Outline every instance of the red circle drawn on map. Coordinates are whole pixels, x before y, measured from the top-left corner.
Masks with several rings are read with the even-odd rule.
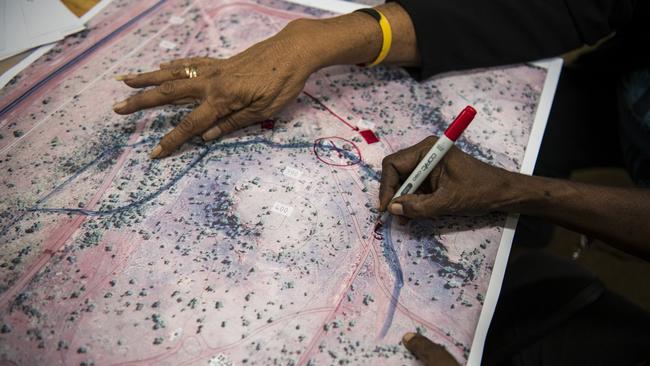
[[[354,142],[340,137],[333,136],[329,137],[325,137],[314,140],[313,151],[317,158],[324,163],[332,166],[343,167],[352,166],[360,163],[362,160],[361,152]],[[338,155],[340,160],[348,160],[344,163],[339,161],[334,161],[329,155]],[[351,149],[344,149],[340,146],[348,143]],[[352,155],[351,159],[348,155]]]

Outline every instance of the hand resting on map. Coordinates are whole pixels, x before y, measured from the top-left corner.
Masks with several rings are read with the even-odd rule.
[[[294,99],[303,88],[306,80],[316,67],[308,62],[309,58],[298,42],[293,42],[285,36],[277,35],[274,39],[258,43],[241,53],[227,59],[217,59],[204,57],[175,60],[161,65],[160,70],[134,75],[124,75],[118,78],[133,88],[143,88],[153,86],[114,105],[114,110],[120,114],[128,114],[147,108],[168,104],[178,104],[198,102],[198,106],[182,120],[178,126],[165,135],[151,153],[151,158],[161,158],[168,155],[195,135],[202,135],[204,140],[211,140],[240,128],[271,117],[290,101]],[[188,78],[186,69],[196,71],[196,77]]]
[[[277,34],[228,59],[217,59],[205,57],[180,59],[161,64],[159,70],[140,74],[119,75],[118,79],[131,87],[144,90],[114,105],[113,109],[120,114],[128,114],[145,109],[170,104],[180,104],[198,102],[198,106],[182,120],[178,126],[166,134],[149,155],[153,158],[162,158],[169,155],[194,136],[202,136],[204,140],[212,140],[236,130],[271,117],[296,98],[303,88],[308,77],[319,69],[332,65],[365,63],[373,60],[381,49],[382,34],[377,22],[367,14],[352,13],[328,19],[300,19],[292,21]],[[378,7],[390,21],[394,32],[393,45],[384,62],[403,65],[416,65],[419,61],[414,30],[409,16],[398,4],[392,3]]]
[[[650,227],[646,221],[650,214],[650,189],[607,187],[515,173],[481,162],[453,146],[415,194],[406,195],[391,201],[392,196],[438,138],[431,136],[417,144],[386,157],[383,162],[379,194],[380,212],[388,210],[391,214],[406,218],[434,218],[444,215],[474,215],[495,212],[525,214],[547,220],[604,241],[641,258],[650,259]]]

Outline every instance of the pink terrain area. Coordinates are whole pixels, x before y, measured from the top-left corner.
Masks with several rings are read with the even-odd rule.
[[[161,61],[194,55],[228,57],[277,32],[292,18],[328,16],[325,12],[279,1],[115,1],[90,23],[88,32],[71,37],[25,71],[0,93],[0,363],[8,365],[205,364],[213,365],[320,364],[414,364],[414,359],[399,341],[404,332],[417,330],[444,346],[462,363],[466,363],[503,230],[505,216],[449,217],[433,221],[413,221],[404,227],[392,222],[375,233],[377,197],[382,157],[441,132],[465,105],[472,104],[480,114],[459,141],[459,148],[491,164],[517,172],[521,167],[546,73],[544,69],[526,65],[440,76],[419,84],[400,68],[332,67],[313,74],[303,93],[269,124],[255,125],[211,143],[195,140],[167,159],[150,160],[147,153],[190,109],[170,106],[122,116],[113,113],[110,106],[132,91],[114,80],[115,75],[155,69]],[[380,141],[361,137],[369,129]]]

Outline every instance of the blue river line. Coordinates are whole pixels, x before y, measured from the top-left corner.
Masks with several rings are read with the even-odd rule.
[[[250,140],[217,144],[205,148],[189,163],[183,169],[157,190],[137,201],[129,203],[123,206],[105,210],[91,210],[80,208],[49,208],[39,207],[45,202],[54,194],[62,190],[71,182],[85,171],[109,157],[113,156],[126,147],[132,147],[146,143],[149,140],[144,140],[132,145],[124,145],[120,147],[112,147],[102,152],[94,159],[90,162],[86,164],[52,191],[42,198],[38,200],[33,207],[24,211],[29,212],[64,213],[92,216],[99,216],[110,215],[123,212],[140,206],[154,199],[174,185],[207,156],[212,152],[222,149],[232,149],[240,147],[258,144],[264,145],[271,148],[290,149],[307,149],[312,147],[314,143],[308,142],[302,142],[280,143],[259,138]],[[378,181],[381,175],[367,164],[362,162],[357,165],[371,178]],[[341,153],[351,160],[359,158],[351,152],[346,150],[337,149],[337,152]],[[4,234],[8,228],[14,224],[22,218],[24,214],[17,219],[1,231],[0,235]],[[336,148],[325,145],[319,147],[325,149],[334,149]]]
[[[382,338],[386,335],[392,324],[398,300],[404,283],[403,272],[392,238],[391,227],[393,216],[389,214],[389,218],[383,223],[382,232],[383,237],[382,244],[382,248],[384,257],[389,267],[394,272],[395,280],[390,303],[385,320],[380,333],[380,338]]]

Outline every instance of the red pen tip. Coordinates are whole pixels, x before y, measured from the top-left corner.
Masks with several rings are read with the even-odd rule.
[[[475,109],[470,106],[466,106],[455,119],[447,129],[444,133],[451,141],[456,141],[458,138],[474,118],[477,113]]]

